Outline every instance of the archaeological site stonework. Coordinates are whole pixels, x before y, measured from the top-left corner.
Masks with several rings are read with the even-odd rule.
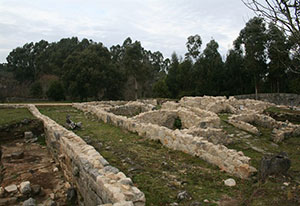
[[[258,126],[272,129],[272,140],[277,143],[291,136],[300,136],[300,126],[287,122],[280,122],[267,115],[263,114],[264,110],[275,104],[256,100],[219,97],[184,97],[179,102],[167,101],[160,106],[156,100],[141,100],[129,102],[125,101],[106,101],[79,103],[73,103],[72,106],[86,113],[94,114],[100,121],[108,123],[150,139],[160,141],[165,147],[192,155],[202,159],[228,173],[239,178],[248,178],[258,170],[251,165],[251,159],[241,151],[237,151],[226,147],[231,141],[230,137],[223,129],[219,115],[224,113],[229,114],[227,123],[250,134],[260,136]],[[87,205],[140,206],[145,205],[145,195],[133,185],[132,180],[116,168],[110,165],[93,147],[87,144],[78,136],[39,112],[35,105],[14,105],[14,107],[27,107],[35,117],[43,121],[46,138],[47,146],[53,156],[63,169],[65,178],[78,190],[82,200],[82,204]],[[180,121],[180,127],[174,126]],[[4,107],[9,105],[0,105]]]

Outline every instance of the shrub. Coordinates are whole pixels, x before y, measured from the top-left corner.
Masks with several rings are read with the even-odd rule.
[[[53,81],[50,85],[50,86],[46,93],[47,97],[52,100],[57,101],[63,100],[65,99],[64,90],[62,84],[58,81]]]
[[[43,95],[43,91],[42,86],[40,82],[35,82],[31,85],[30,90],[30,95],[32,95],[34,97],[42,97]]]
[[[182,127],[182,123],[180,118],[178,117],[176,117],[173,125],[174,129],[181,129]]]

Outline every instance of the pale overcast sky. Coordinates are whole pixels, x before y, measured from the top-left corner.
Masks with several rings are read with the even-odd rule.
[[[170,57],[173,51],[180,55],[184,55],[186,51],[185,44],[189,35],[199,34],[203,40],[202,51],[207,43],[213,38],[219,43],[220,47],[219,51],[224,56],[232,46],[232,42],[236,39],[241,29],[244,28],[245,24],[254,14],[246,8],[240,0],[133,0],[0,0],[0,62],[6,62],[6,58],[10,51],[29,42],[36,42],[43,39],[49,42],[58,41],[62,38],[76,36],[80,39],[85,38],[91,39],[97,42],[101,42],[107,47],[118,44],[122,44],[127,37],[131,37],[131,39],[141,41],[143,47],[148,50],[155,51],[161,51],[165,57]]]

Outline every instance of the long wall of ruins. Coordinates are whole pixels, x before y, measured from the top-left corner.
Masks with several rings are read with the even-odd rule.
[[[79,202],[84,205],[119,206],[145,206],[145,195],[137,188],[133,184],[131,179],[125,176],[125,174],[109,164],[95,149],[95,148],[89,145],[73,132],[66,129],[48,117],[41,114],[37,108],[33,105],[20,106],[18,105],[0,105],[6,108],[12,107],[15,108],[26,107],[34,116],[42,121],[44,125],[44,129],[46,137],[47,148],[51,153],[56,162],[58,162],[63,171],[65,179],[77,190]]]

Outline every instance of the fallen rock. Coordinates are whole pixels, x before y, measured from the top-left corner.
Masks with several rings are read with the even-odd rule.
[[[12,185],[10,185],[4,188],[6,192],[10,193],[14,193],[18,192],[18,189],[16,185],[14,184]]]
[[[4,195],[5,191],[3,187],[0,187],[0,198],[4,197]]]
[[[48,199],[44,202],[44,206],[56,206],[57,205],[56,202],[49,198],[50,199]]]
[[[33,138],[33,133],[30,131],[26,131],[28,132],[24,132],[24,137],[25,139],[29,139]]]
[[[52,193],[51,192],[50,197],[53,201],[55,199],[55,195],[56,194]]]
[[[193,202],[189,205],[192,206],[201,206],[202,204],[201,203],[196,201],[197,202]]]
[[[190,197],[190,195],[186,192],[188,191],[184,191],[177,194],[177,199],[180,201],[185,199],[189,199]]]
[[[26,182],[22,182],[20,185],[20,191],[21,193],[27,195],[28,193],[29,195],[31,191],[30,182],[28,181],[24,181]]]
[[[259,173],[260,173],[259,178],[263,180],[264,180],[270,175],[277,175],[281,174],[286,175],[291,165],[291,161],[288,157],[287,153],[283,152],[281,152],[277,154],[272,156],[267,155],[262,158]]]
[[[11,158],[14,159],[22,159],[24,156],[24,151],[17,151],[12,153],[11,154]]]
[[[29,200],[24,201],[23,205],[21,206],[36,206],[36,200],[32,198],[27,199]]]
[[[17,198],[15,197],[11,197],[7,198],[0,198],[0,206],[15,205],[16,205],[17,201]]]
[[[32,184],[31,189],[33,195],[38,195],[39,194],[41,190],[41,186],[39,185],[33,185]]]
[[[225,179],[224,184],[227,186],[232,187],[236,185],[236,181],[234,179],[230,178],[226,180]]]
[[[76,202],[77,198],[77,194],[76,189],[71,187],[71,189],[70,187],[67,191],[67,199],[68,203],[71,203],[69,204],[74,205]]]

